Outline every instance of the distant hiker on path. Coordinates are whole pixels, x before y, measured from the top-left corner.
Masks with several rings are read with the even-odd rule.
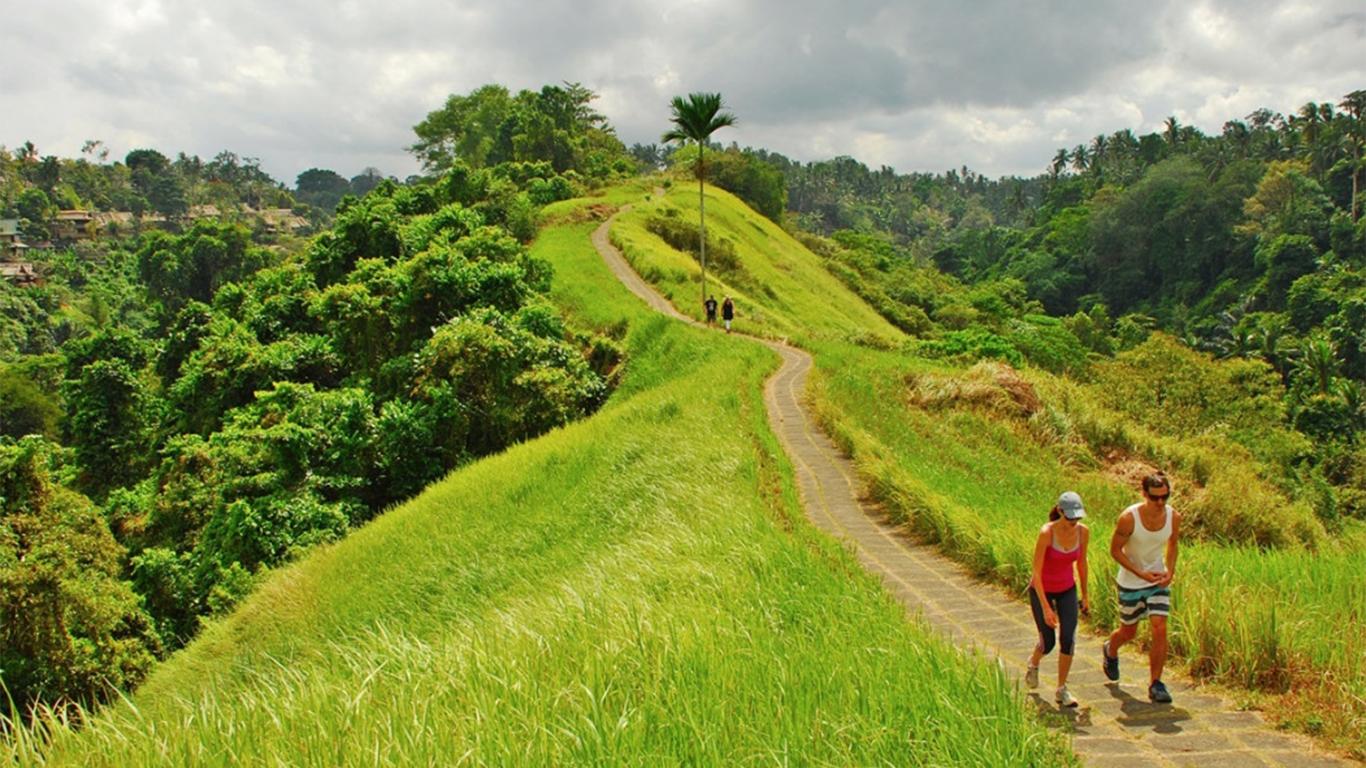
[[[1111,544],[1111,554],[1120,566],[1117,578],[1120,625],[1102,646],[1104,672],[1109,681],[1119,681],[1118,650],[1135,637],[1138,622],[1147,615],[1151,630],[1149,700],[1156,703],[1170,703],[1172,698],[1161,678],[1168,650],[1167,622],[1170,611],[1170,586],[1174,578],[1178,551],[1180,515],[1167,504],[1170,493],[1170,485],[1165,475],[1159,472],[1145,477],[1142,482],[1144,501],[1128,507],[1119,516]]]
[[[1039,641],[1029,659],[1025,677],[1028,688],[1037,688],[1039,683],[1039,667],[1042,657],[1050,653],[1056,644],[1060,646],[1058,661],[1058,683],[1054,698],[1061,707],[1078,707],[1078,702],[1068,690],[1067,679],[1073,659],[1079,613],[1089,613],[1088,565],[1086,555],[1090,529],[1079,521],[1086,516],[1079,494],[1069,491],[1062,494],[1049,514],[1049,521],[1041,527],[1034,549],[1032,575],[1029,592],[1031,608],[1039,635]],[[1082,594],[1078,600],[1078,582]]]
[[[704,302],[706,320],[707,326],[715,325],[717,310],[717,302],[714,297],[709,295]]]
[[[725,296],[722,306],[722,316],[727,334],[731,332],[731,325],[734,315],[734,305],[732,300],[729,296]]]

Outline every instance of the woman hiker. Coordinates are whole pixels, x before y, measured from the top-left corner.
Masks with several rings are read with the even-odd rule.
[[[1029,659],[1025,677],[1027,686],[1032,689],[1039,686],[1039,662],[1058,644],[1059,648],[1058,667],[1058,685],[1054,699],[1061,707],[1078,707],[1078,702],[1067,689],[1067,679],[1073,659],[1078,613],[1089,613],[1088,567],[1086,554],[1090,530],[1079,521],[1086,516],[1082,500],[1077,493],[1069,491],[1062,493],[1049,515],[1049,522],[1042,526],[1035,544],[1029,594],[1032,612],[1039,634],[1039,641]],[[1081,596],[1078,600],[1078,582]]]
[[[731,332],[731,326],[734,316],[734,305],[731,297],[725,296],[722,306],[722,316],[727,334]]]

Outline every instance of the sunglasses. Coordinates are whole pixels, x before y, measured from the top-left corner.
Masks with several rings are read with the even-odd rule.
[[[1170,497],[1170,492],[1166,493],[1160,494],[1146,493],[1146,494],[1151,500],[1158,501],[1165,501]]]

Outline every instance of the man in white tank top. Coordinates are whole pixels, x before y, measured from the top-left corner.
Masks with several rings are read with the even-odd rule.
[[[1118,589],[1120,624],[1102,647],[1104,672],[1110,681],[1119,681],[1118,650],[1135,637],[1139,620],[1148,617],[1151,631],[1149,699],[1157,703],[1171,703],[1171,696],[1161,678],[1168,650],[1167,622],[1170,611],[1170,586],[1174,578],[1178,549],[1180,515],[1167,504],[1170,493],[1170,485],[1164,474],[1158,473],[1145,477],[1142,484],[1143,502],[1130,506],[1119,515],[1111,544],[1111,554],[1120,566],[1116,580]]]

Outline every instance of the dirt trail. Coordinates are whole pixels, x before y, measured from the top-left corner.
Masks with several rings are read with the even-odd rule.
[[[820,429],[802,401],[806,378],[814,362],[808,352],[748,335],[780,354],[783,365],[765,383],[765,400],[770,423],[791,460],[805,512],[815,525],[851,546],[861,562],[911,611],[964,647],[976,647],[997,658],[1011,674],[1020,677],[1036,636],[1027,604],[971,577],[960,565],[905,535],[894,523],[860,503],[860,487],[853,466]],[[1040,689],[1029,696],[1037,707],[1053,714],[1073,736],[1073,749],[1088,765],[1114,767],[1197,766],[1201,768],[1287,766],[1298,768],[1353,765],[1315,749],[1307,738],[1276,731],[1256,713],[1239,711],[1233,701],[1196,689],[1189,680],[1167,675],[1173,705],[1153,705],[1146,699],[1147,659],[1135,653],[1123,655],[1121,683],[1109,684],[1100,671],[1100,639],[1079,632],[1069,688],[1081,702],[1080,709],[1059,711],[1052,699],[1056,668],[1056,651],[1042,664]],[[607,236],[615,214],[594,231],[591,241],[618,279],[655,310],[698,327],[698,322],[681,314],[632,269]]]

